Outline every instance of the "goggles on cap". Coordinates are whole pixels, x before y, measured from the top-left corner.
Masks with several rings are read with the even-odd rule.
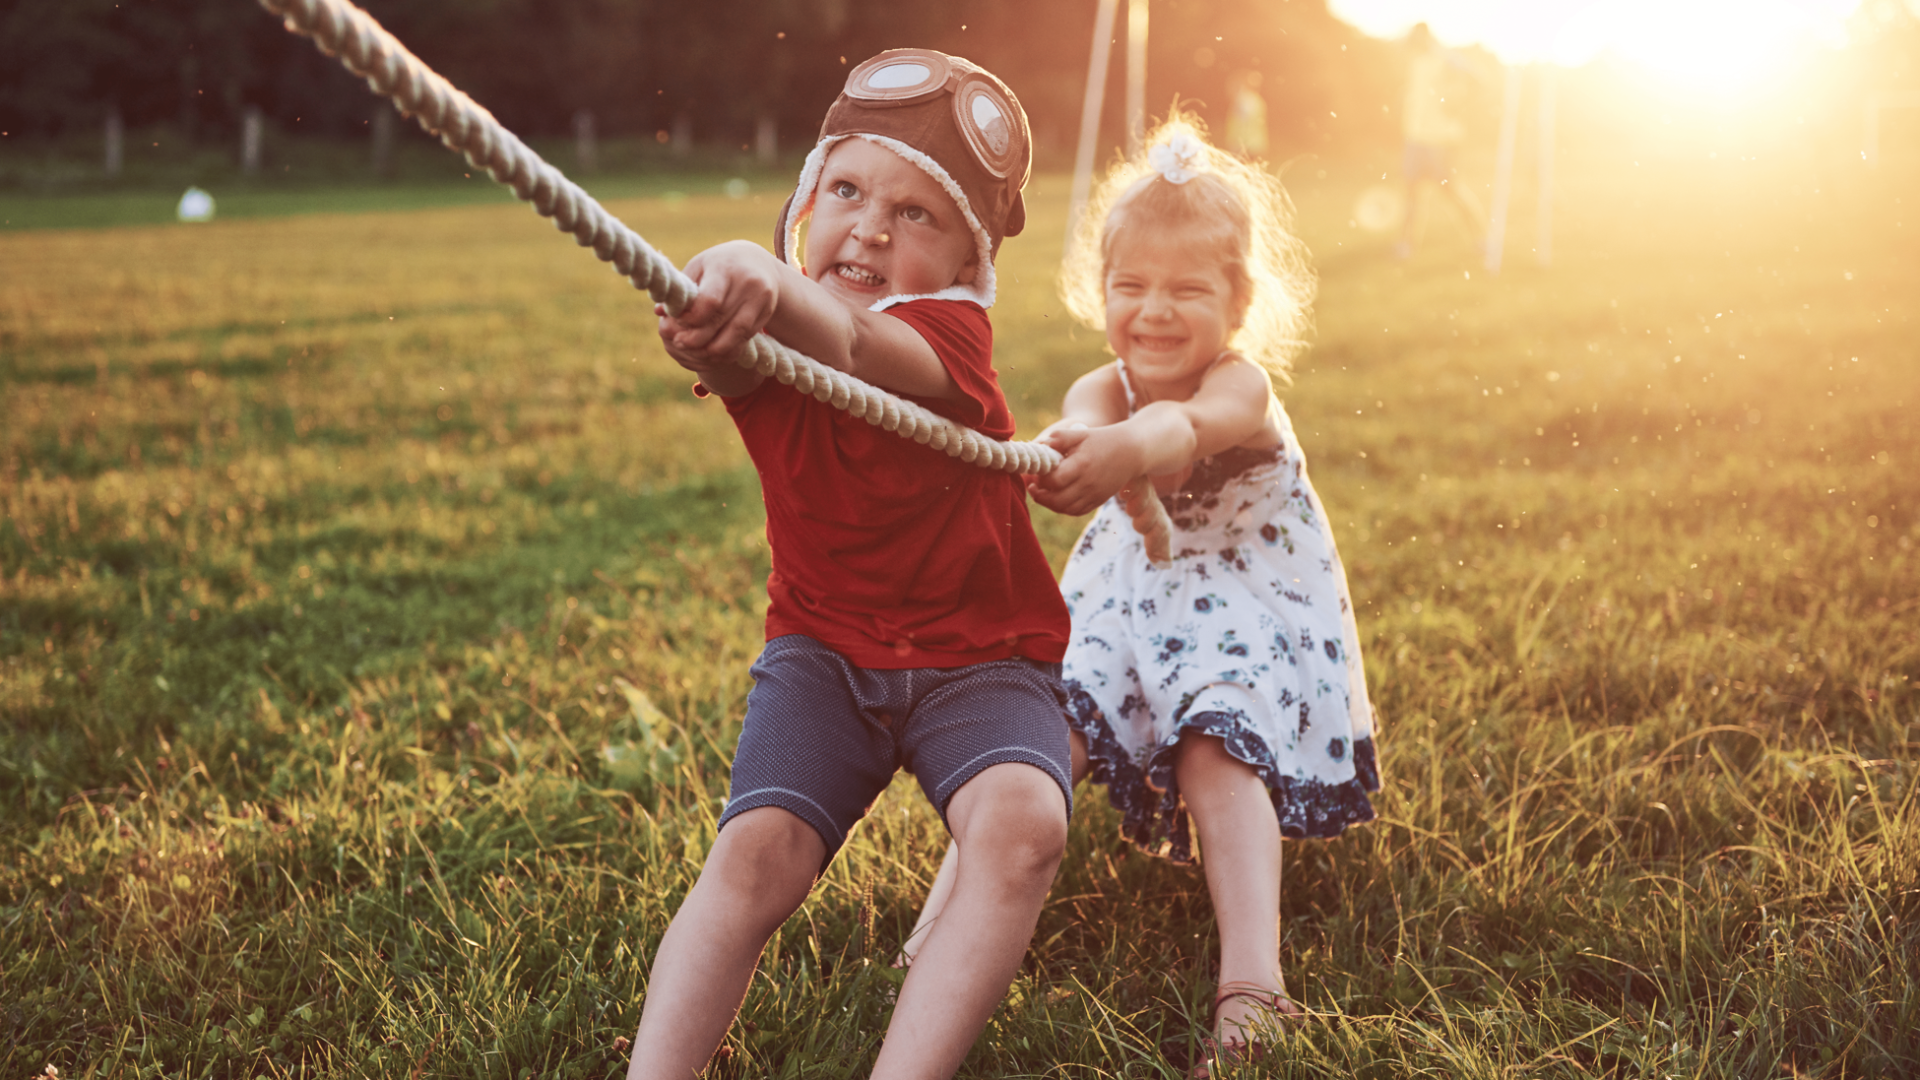
[[[1025,116],[1000,81],[965,60],[930,50],[895,48],[861,63],[850,72],[843,94],[873,109],[917,104],[950,92],[953,118],[977,166],[996,179],[1025,182],[1027,133]],[[1012,176],[1017,168],[1023,175]]]

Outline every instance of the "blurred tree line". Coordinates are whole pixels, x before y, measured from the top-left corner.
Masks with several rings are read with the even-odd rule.
[[[591,111],[601,136],[667,138],[677,128],[702,145],[747,144],[770,121],[782,146],[808,145],[850,65],[888,46],[927,45],[972,58],[1000,74],[1027,105],[1043,155],[1068,155],[1076,132],[1097,0],[699,0],[362,0],[365,7],[423,59],[523,136],[563,135],[581,110]],[[201,143],[236,139],[244,110],[259,107],[273,127],[286,134],[349,137],[365,132],[377,104],[362,85],[250,0],[6,0],[0,7],[0,129],[29,140],[97,130],[115,112],[129,128],[161,125]],[[1152,0],[1148,102],[1158,114],[1178,95],[1219,129],[1224,122],[1229,79],[1249,70],[1262,73],[1275,156],[1359,137],[1386,142],[1395,138],[1401,65],[1397,45],[1367,38],[1327,13],[1324,0]],[[1120,139],[1124,44],[1115,43],[1105,118],[1109,146]],[[1124,36],[1125,3],[1115,35]]]

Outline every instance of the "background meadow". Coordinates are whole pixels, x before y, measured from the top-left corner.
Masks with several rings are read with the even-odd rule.
[[[656,943],[710,844],[761,626],[767,558],[755,479],[728,421],[657,348],[645,299],[526,211],[449,191],[376,214],[366,192],[317,212],[181,226],[0,230],[0,1076],[600,1076],[621,1073]],[[1530,189],[1521,191],[1505,273],[1492,278],[1442,212],[1415,258],[1397,263],[1349,214],[1387,163],[1301,157],[1286,172],[1321,276],[1315,343],[1284,391],[1350,572],[1381,733],[1380,821],[1334,842],[1289,844],[1283,906],[1285,975],[1318,1020],[1285,1037],[1262,1076],[1887,1076],[1920,1069],[1920,668],[1914,295],[1920,295],[1913,161],[1883,167],[1677,145],[1633,153],[1563,154],[1552,268],[1534,265]],[[1212,921],[1200,875],[1128,852],[1098,789],[1084,789],[1067,856],[1023,973],[962,1071],[965,1076],[1181,1077],[1211,994]],[[767,954],[715,1076],[842,1076],[870,1062],[885,1024],[896,950],[946,843],[939,821],[905,778],[892,788]],[[1041,176],[1027,233],[1004,247],[996,361],[1026,434],[1048,423],[1068,382],[1102,355],[1098,333],[1072,325],[1052,293],[1067,183]],[[784,190],[769,182],[741,200],[690,180],[687,192],[618,199],[611,208],[678,261],[729,236],[765,237]],[[118,195],[67,208],[13,201],[25,221],[115,220]],[[1044,541],[1061,560],[1080,524],[1035,510]]]

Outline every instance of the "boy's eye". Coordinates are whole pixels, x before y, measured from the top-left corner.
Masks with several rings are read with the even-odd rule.
[[[901,216],[909,221],[923,224],[930,223],[932,219],[928,211],[918,206],[909,206],[901,211]]]
[[[850,182],[842,180],[835,183],[832,188],[833,193],[838,197],[849,199],[856,197],[858,193],[857,187]]]

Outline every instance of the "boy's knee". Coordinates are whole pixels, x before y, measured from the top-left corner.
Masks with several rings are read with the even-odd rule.
[[[1042,795],[1013,809],[1004,822],[1006,829],[1004,850],[1010,866],[1032,874],[1044,874],[1050,881],[1064,853],[1068,831],[1063,800],[1056,786],[1049,781],[1048,791],[1036,793]]]
[[[949,803],[948,820],[964,854],[970,847],[996,852],[993,861],[1012,874],[1052,877],[1064,852],[1067,835],[1066,798],[1055,778],[1035,767],[1014,762],[992,766],[964,784]]]
[[[1037,876],[1044,876],[1050,884],[1063,857],[1067,839],[1067,823],[1062,809],[1056,807],[1032,821],[1030,829],[1023,834],[1017,849],[1017,865]]]
[[[758,903],[777,908],[787,904],[796,909],[810,889],[826,856],[825,844],[813,827],[796,815],[778,807],[763,807],[746,812],[727,822],[714,843],[702,872],[703,879],[712,876],[715,884]]]

